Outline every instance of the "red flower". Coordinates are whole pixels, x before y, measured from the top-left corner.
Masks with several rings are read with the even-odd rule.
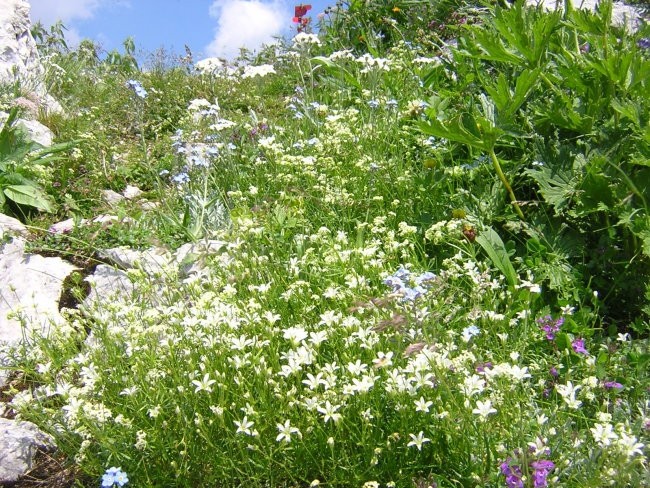
[[[303,18],[312,7],[311,5],[301,5],[303,4],[296,6],[295,5],[294,22],[298,22],[300,21],[295,19],[298,19]]]

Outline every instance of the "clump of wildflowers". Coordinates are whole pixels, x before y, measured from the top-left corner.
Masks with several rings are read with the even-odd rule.
[[[508,488],[525,488],[524,479],[522,469],[515,459],[510,457],[500,464],[500,472],[505,476],[505,483]],[[548,486],[547,477],[556,466],[551,460],[533,460],[528,466],[532,474],[533,488],[544,488]]]

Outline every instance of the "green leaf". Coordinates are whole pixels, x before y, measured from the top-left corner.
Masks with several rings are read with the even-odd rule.
[[[495,232],[493,228],[489,227],[477,236],[476,241],[483,249],[496,267],[502,272],[510,286],[515,286],[518,281],[518,276],[510,260],[506,247],[499,235]]]
[[[49,199],[45,193],[37,187],[28,185],[9,185],[3,190],[6,197],[18,204],[34,207],[42,211],[49,212],[55,211]]]

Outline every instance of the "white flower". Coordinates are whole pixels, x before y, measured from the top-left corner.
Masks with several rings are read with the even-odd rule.
[[[324,415],[324,422],[326,423],[331,419],[335,424],[342,418],[342,414],[336,413],[341,406],[342,405],[334,405],[336,406],[331,405],[330,401],[328,400],[325,405],[325,407],[317,407],[318,412]]]
[[[278,436],[276,437],[276,441],[279,442],[283,441],[287,443],[291,442],[291,438],[292,434],[296,434],[298,437],[303,438],[298,428],[290,426],[290,420],[286,420],[284,424],[275,424],[279,432]]]
[[[432,441],[428,438],[424,437],[424,435],[423,431],[420,431],[417,436],[413,434],[409,434],[412,440],[407,444],[407,447],[411,447],[413,446],[417,447],[417,449],[421,451],[422,447],[423,444]]]
[[[193,380],[192,382],[195,386],[195,394],[201,391],[212,392],[211,385],[217,382],[211,379],[208,373],[206,373],[202,380]]]
[[[566,385],[556,385],[556,391],[560,394],[567,405],[572,409],[577,409],[581,406],[582,402],[576,399],[575,397],[579,389],[581,389],[581,386],[576,386],[574,387],[571,381],[568,381]]]
[[[245,416],[241,422],[235,421],[234,420],[234,424],[238,427],[236,433],[241,433],[246,434],[250,436],[254,435],[251,430],[252,426],[253,428],[254,422],[248,420],[247,416]]]
[[[276,72],[273,65],[267,64],[257,66],[246,66],[243,73],[242,78],[251,78],[257,76],[263,77],[269,74],[275,74]]]
[[[429,411],[430,407],[433,403],[432,401],[426,401],[421,395],[420,399],[415,401],[416,411],[420,411],[426,413],[430,412]]]
[[[608,424],[597,423],[594,427],[590,429],[593,437],[597,444],[602,448],[604,448],[611,445],[612,441],[616,440],[618,438],[617,434],[613,430],[612,425],[607,423]]]
[[[215,57],[204,59],[195,63],[195,68],[202,73],[207,74],[212,74],[216,71],[221,70],[225,66],[224,62],[220,59]]]
[[[311,45],[311,44],[320,45],[321,42],[317,35],[301,32],[294,37],[292,41],[294,46]]]
[[[471,412],[480,416],[482,420],[485,420],[490,414],[497,413],[496,409],[492,407],[491,400],[488,399],[484,402],[477,400],[476,404],[476,408],[474,408]]]
[[[644,444],[637,442],[638,439],[634,436],[628,435],[626,431],[622,431],[619,438],[616,442],[618,449],[629,459],[636,455],[643,456],[643,450]]]
[[[387,367],[392,365],[393,352],[391,351],[387,353],[381,352],[377,352],[377,358],[373,360],[373,363],[376,368],[380,368]]]

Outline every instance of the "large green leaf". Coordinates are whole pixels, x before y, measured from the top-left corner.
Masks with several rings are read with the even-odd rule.
[[[49,212],[53,212],[53,207],[47,195],[38,188],[30,185],[9,185],[3,189],[4,195],[9,199],[19,204],[34,207],[42,211]]]

